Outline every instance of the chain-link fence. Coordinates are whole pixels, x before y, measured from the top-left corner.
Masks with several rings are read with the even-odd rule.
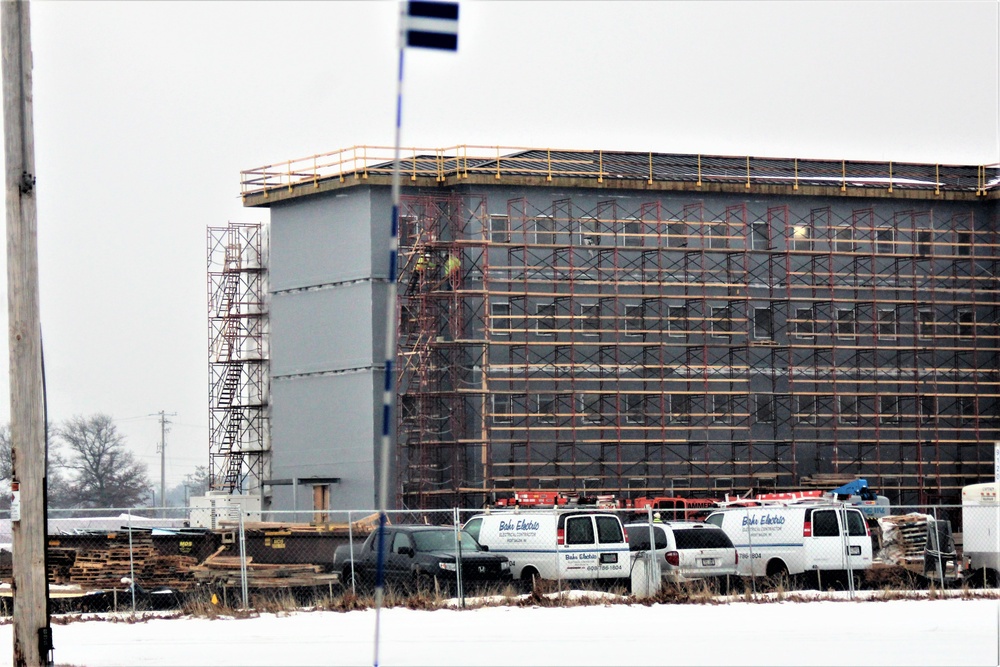
[[[859,589],[998,586],[998,506],[894,507],[891,516],[866,516],[863,507],[808,502],[675,510],[624,510],[583,505],[552,508],[516,508],[391,511],[380,540],[376,511],[246,513],[233,508],[49,510],[47,566],[52,612],[125,611],[211,607],[267,609],[270,605],[364,605],[379,582],[380,563],[389,600],[467,600],[470,596],[540,594],[581,589],[649,597],[674,589],[713,594],[750,594],[776,590],[842,590],[852,594]],[[0,518],[0,613],[10,614],[12,556],[10,516]]]

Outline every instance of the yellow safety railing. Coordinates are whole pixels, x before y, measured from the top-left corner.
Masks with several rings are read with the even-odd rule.
[[[706,156],[702,154],[680,156],[690,160],[690,167],[678,167],[676,158],[657,167],[657,154],[652,152],[614,152],[591,150],[464,145],[446,147],[411,147],[403,149],[402,167],[411,182],[424,178],[440,183],[452,178],[464,179],[472,175],[488,176],[500,181],[506,176],[538,177],[549,183],[556,178],[589,178],[602,185],[607,178],[644,180],[651,186],[657,181],[690,180],[697,188],[708,182],[741,182],[746,190],[755,184],[786,184],[797,190],[805,184],[837,185],[842,192],[850,188],[887,188],[888,194],[905,189],[922,189],[932,191],[939,196],[946,190],[968,191],[983,196],[1000,189],[1000,164],[980,165],[952,165],[787,158],[755,158],[752,170],[750,156]],[[290,193],[298,186],[320,187],[321,180],[336,179],[342,183],[349,177],[358,180],[391,175],[393,169],[394,147],[358,145],[333,151],[246,170],[241,173],[241,194],[267,197],[280,188]],[[728,165],[742,163],[742,169],[720,166],[724,162]]]

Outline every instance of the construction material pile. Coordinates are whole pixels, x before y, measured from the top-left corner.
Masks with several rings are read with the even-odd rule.
[[[252,556],[247,556],[245,560],[247,583],[250,588],[281,588],[326,585],[338,580],[337,574],[324,574],[324,569],[321,565],[307,564],[276,564],[255,562]],[[198,565],[192,567],[190,571],[195,580],[202,585],[239,587],[241,583],[243,561],[237,552],[230,550],[228,545],[224,545]]]
[[[78,584],[89,589],[120,587],[124,578],[134,579],[147,588],[166,586],[181,590],[192,588],[195,581],[188,570],[198,562],[194,557],[179,555],[161,555],[154,549],[150,531],[132,531],[131,540],[128,531],[94,535],[94,544],[88,548],[59,548],[59,537],[49,538],[49,580],[55,584]]]
[[[927,546],[929,522],[933,519],[930,515],[915,513],[910,513],[903,515],[895,515],[879,518],[878,522],[882,532],[882,548],[878,555],[879,559],[886,563],[905,565],[912,564],[922,564]]]

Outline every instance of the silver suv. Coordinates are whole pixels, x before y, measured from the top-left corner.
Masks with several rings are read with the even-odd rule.
[[[736,575],[738,560],[737,550],[726,533],[714,525],[702,523],[678,521],[659,523],[630,523],[625,526],[631,552],[648,551],[650,544],[650,527],[653,533],[655,557],[661,567],[663,580],[678,583],[699,579],[714,578],[725,584],[728,578]]]

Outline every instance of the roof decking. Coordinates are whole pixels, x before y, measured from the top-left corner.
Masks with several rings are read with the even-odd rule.
[[[461,145],[449,148],[408,148],[401,151],[400,168],[404,185],[435,186],[468,183],[663,190],[690,190],[846,196],[879,196],[928,199],[951,199],[1000,198],[1000,165],[944,165],[913,163],[723,156],[612,151],[490,147]],[[393,148],[373,146],[357,146],[328,153],[247,170],[241,173],[241,193],[246,206],[267,206],[278,201],[364,183],[389,184],[393,169]]]

